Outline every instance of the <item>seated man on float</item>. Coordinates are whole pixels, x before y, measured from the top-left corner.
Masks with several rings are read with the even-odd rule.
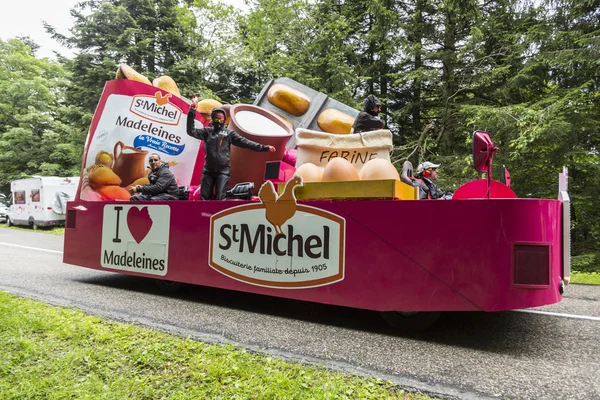
[[[437,168],[439,168],[440,164],[436,164],[429,162],[424,162],[418,166],[417,173],[414,182],[414,186],[419,186],[419,199],[452,199],[452,193],[441,191],[433,181],[437,180],[438,174]]]
[[[159,154],[155,153],[151,153],[149,159],[151,171],[148,176],[150,184],[146,185],[137,185],[130,188],[130,192],[133,196],[129,199],[132,201],[155,200],[178,200],[178,185],[175,176],[170,172],[168,164],[162,162]]]
[[[198,129],[194,128],[194,124],[196,113],[197,99],[194,95],[188,114],[186,128],[187,134],[205,142],[205,160],[202,174],[200,191],[202,200],[211,200],[213,191],[216,191],[216,200],[224,200],[226,197],[227,188],[230,182],[230,147],[232,144],[236,146],[249,149],[258,152],[275,152],[276,150],[274,146],[263,145],[247,139],[243,137],[236,132],[225,127],[226,113],[223,108],[216,108],[211,111],[211,127]]]
[[[364,100],[363,109],[357,116],[354,122],[351,133],[358,133],[371,131],[384,129],[384,123],[378,116],[381,106],[380,101],[374,95],[370,95]]]

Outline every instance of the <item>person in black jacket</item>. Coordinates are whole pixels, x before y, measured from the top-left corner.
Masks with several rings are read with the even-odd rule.
[[[146,185],[139,185],[131,187],[130,191],[133,195],[130,199],[131,201],[154,200],[177,200],[178,186],[175,176],[170,172],[168,163],[162,163],[160,156],[156,153],[151,153],[149,159],[151,171],[148,176],[150,184]]]
[[[205,141],[205,161],[202,173],[201,186],[200,191],[202,200],[211,200],[214,189],[216,185],[216,200],[224,200],[226,196],[226,191],[230,181],[230,146],[233,145],[259,152],[276,152],[275,147],[260,144],[240,136],[237,132],[227,129],[224,125],[226,114],[224,109],[220,108],[213,109],[211,113],[211,121],[212,127],[197,129],[194,128],[194,124],[196,113],[197,98],[193,98],[187,119],[187,135]]]
[[[381,105],[378,99],[373,95],[369,95],[364,101],[363,110],[357,115],[352,128],[352,133],[358,133],[370,131],[384,129],[384,122],[376,116],[379,114]]]

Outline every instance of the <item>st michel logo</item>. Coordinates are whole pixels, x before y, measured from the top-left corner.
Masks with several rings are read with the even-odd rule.
[[[344,279],[345,227],[345,220],[340,216],[318,208],[297,204],[294,192],[296,187],[302,186],[302,178],[295,176],[286,185],[281,195],[277,194],[273,185],[270,181],[265,182],[259,190],[260,203],[243,205],[226,209],[211,216],[209,264],[215,270],[234,279],[259,286],[294,289],[315,287],[331,284]]]
[[[130,205],[105,205],[103,212],[102,243],[100,263],[102,267],[107,268],[160,276],[166,276],[168,267],[168,257],[170,214],[170,208],[166,205],[146,205],[142,206]]]
[[[153,95],[137,95],[133,97],[130,109],[132,113],[148,120],[167,125],[178,125],[182,114],[182,110],[170,102],[171,93],[162,94],[162,92],[158,91]]]

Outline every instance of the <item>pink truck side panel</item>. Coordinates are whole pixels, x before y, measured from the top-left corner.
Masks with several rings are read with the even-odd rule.
[[[335,214],[345,221],[345,240],[343,247],[342,279],[314,287],[296,288],[263,286],[232,278],[209,265],[211,216],[235,206],[261,203],[238,201],[185,201],[128,203],[70,202],[65,237],[64,262],[95,269],[308,301],[381,311],[496,311],[540,306],[560,301],[559,286],[562,275],[561,230],[561,202],[557,200],[521,199],[493,199],[487,200],[433,201],[298,201],[298,206],[307,206]],[[146,206],[168,205],[170,209],[170,226],[163,226],[168,232],[168,271],[164,277],[101,267],[104,206],[108,205]],[[514,285],[514,245],[540,245],[549,247],[549,285]]]

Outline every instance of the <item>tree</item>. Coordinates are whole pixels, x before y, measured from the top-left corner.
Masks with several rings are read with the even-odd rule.
[[[82,143],[77,141],[77,132],[68,124],[64,123],[65,116],[71,108],[66,104],[64,89],[69,78],[68,74],[60,64],[44,59],[35,59],[31,48],[20,39],[11,39],[5,42],[0,40],[0,92],[4,94],[0,100],[0,173],[0,188],[7,191],[10,181],[36,174],[65,176],[78,175],[80,161],[83,148]]]

